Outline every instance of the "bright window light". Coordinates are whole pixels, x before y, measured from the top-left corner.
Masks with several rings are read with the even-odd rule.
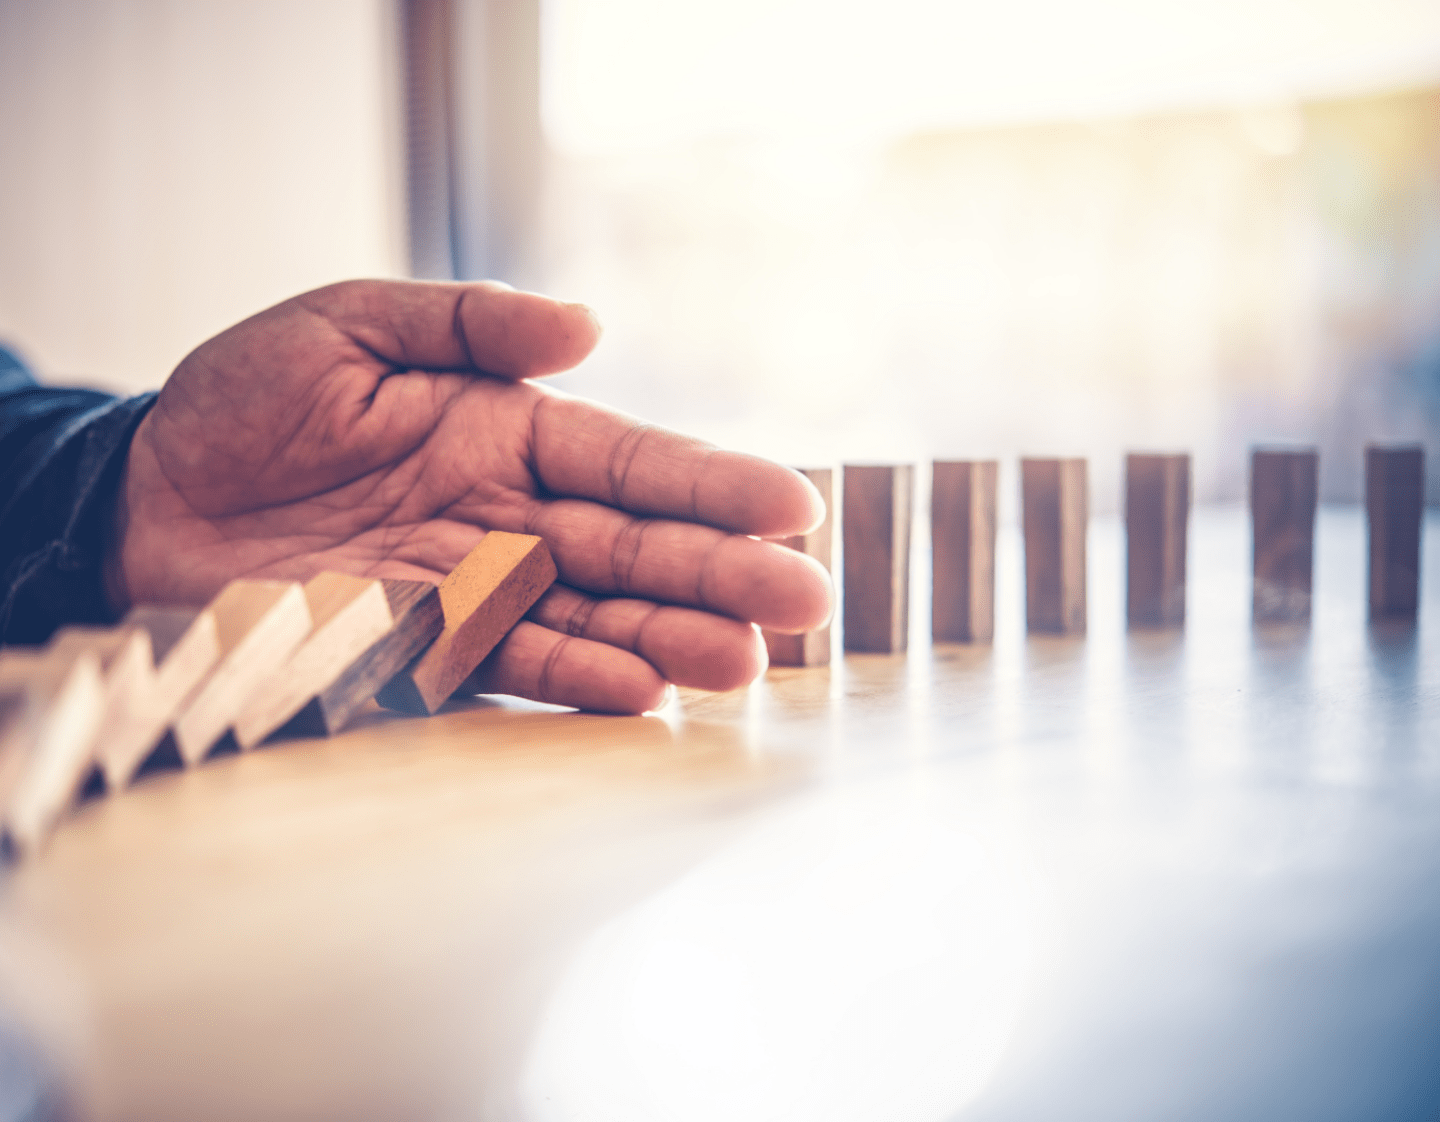
[[[1092,0],[890,0],[886,4],[835,0],[550,0],[547,16],[544,109],[547,131],[560,151],[575,153],[638,148],[715,134],[797,134],[859,138],[941,128],[1283,101],[1424,83],[1440,75],[1440,5],[1430,0]]]

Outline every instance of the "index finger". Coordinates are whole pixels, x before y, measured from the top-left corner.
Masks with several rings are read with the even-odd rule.
[[[588,498],[628,512],[701,523],[733,532],[764,537],[777,537],[808,532],[824,519],[824,504],[816,488],[801,473],[756,456],[722,450],[711,444],[655,426],[597,404],[547,389],[536,405],[533,421],[533,451],[537,476],[551,494]]]

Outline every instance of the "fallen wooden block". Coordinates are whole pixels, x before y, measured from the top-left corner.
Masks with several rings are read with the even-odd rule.
[[[375,697],[381,705],[403,712],[428,716],[442,705],[556,579],[557,572],[547,547],[538,537],[491,530],[438,587],[445,624],[441,633],[414,663],[394,677]]]
[[[287,662],[276,669],[260,687],[235,723],[234,734],[241,748],[249,749],[292,721],[308,707],[320,722],[315,734],[330,734],[337,730],[395,674],[406,667],[442,630],[443,618],[437,586],[425,582],[385,581],[324,572],[306,583],[305,592],[312,619],[312,631]]]
[[[149,638],[144,632],[125,627],[107,628],[88,626],[64,627],[54,635],[46,646],[46,650],[63,656],[89,652],[99,660],[104,697],[102,727],[106,732],[119,726],[140,694],[149,688],[153,671]],[[103,775],[99,765],[97,744],[97,758],[88,769],[81,788],[89,786],[92,777]]]
[[[991,643],[994,629],[994,577],[998,480],[998,462],[992,461],[935,461],[933,465],[931,513],[932,529],[932,635],[935,640],[968,643]]]
[[[1313,449],[1255,449],[1252,454],[1250,495],[1253,537],[1253,619],[1259,623],[1308,621],[1311,613],[1313,542],[1318,490],[1318,453]]]
[[[109,721],[97,744],[97,759],[108,789],[116,790],[128,784],[162,742],[179,709],[220,658],[220,643],[214,615],[210,610],[189,607],[143,606],[132,609],[121,623],[121,629],[142,636],[147,657],[144,671],[113,722]]]
[[[828,624],[820,629],[800,634],[785,634],[762,628],[762,635],[766,644],[770,663],[779,666],[806,666],[825,665],[830,662],[830,628]],[[800,469],[820,493],[825,505],[825,518],[820,525],[808,533],[785,538],[781,544],[814,558],[831,572],[833,529],[833,473],[830,468]]]
[[[843,526],[844,556],[844,645],[850,651],[892,653],[906,650],[908,639],[908,584],[914,472],[912,465],[846,465],[844,469]]]
[[[1182,626],[1185,621],[1187,538],[1191,491],[1189,454],[1129,454],[1126,458],[1127,621],[1131,628],[1169,628]]]
[[[1366,509],[1369,534],[1369,609],[1371,619],[1416,620],[1419,603],[1420,549],[1424,500],[1424,448],[1419,445],[1390,446],[1368,445],[1365,454]]]
[[[445,624],[438,586],[427,582],[385,579],[383,585],[393,623],[389,630],[321,692],[309,700],[276,734],[286,736],[328,736],[340,731],[384,686],[418,657],[440,634]]]
[[[1087,573],[1088,491],[1086,459],[1025,458],[1021,460],[1024,550],[1025,554],[1027,627],[1030,631],[1063,634],[1084,634],[1087,627]]]
[[[183,762],[190,766],[202,760],[229,730],[234,721],[274,667],[284,662],[310,631],[310,616],[302,585],[297,582],[268,580],[236,580],[227,585],[206,609],[214,616],[221,653],[212,671],[183,704],[172,728],[177,749]]]
[[[105,698],[99,658],[90,650],[10,649],[0,653],[0,692],[24,694],[24,701],[8,703],[13,713],[0,753],[0,826],[6,851],[17,855],[37,848],[75,797],[91,768],[96,738],[105,715]]]

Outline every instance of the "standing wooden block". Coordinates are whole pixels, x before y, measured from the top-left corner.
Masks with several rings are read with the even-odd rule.
[[[413,664],[390,681],[376,698],[383,706],[404,712],[429,716],[444,703],[554,581],[558,573],[542,538],[491,530],[443,581],[439,591],[445,626],[437,639]]]
[[[1190,458],[1188,454],[1127,454],[1126,462],[1127,618],[1131,628],[1180,628],[1185,621],[1187,537],[1191,495]]]
[[[6,849],[17,854],[38,847],[75,797],[90,770],[94,756],[94,746],[105,715],[105,696],[99,659],[92,651],[15,649],[0,653],[0,692],[24,691],[25,699],[19,718],[12,720],[0,750],[0,821]]]
[[[1031,631],[1064,634],[1084,634],[1087,627],[1087,569],[1088,495],[1087,461],[1083,459],[1026,458],[1021,460],[1024,550],[1025,554],[1027,628]]]
[[[825,665],[830,662],[830,628],[828,624],[817,630],[796,635],[761,629],[771,664],[779,666],[806,666]],[[830,468],[800,469],[820,493],[825,505],[824,521],[809,533],[784,539],[782,544],[815,559],[831,572],[833,528],[833,472]]]
[[[215,619],[221,654],[211,674],[184,703],[172,729],[181,759],[188,765],[201,761],[224,735],[273,668],[286,660],[310,631],[310,616],[303,588],[298,582],[266,580],[233,580],[208,607]]]
[[[1253,618],[1258,623],[1308,621],[1311,611],[1313,544],[1318,488],[1318,453],[1312,449],[1287,450],[1257,449],[1252,453],[1251,476],[1251,503],[1253,546]]]
[[[1371,619],[1415,619],[1418,613],[1421,533],[1424,499],[1424,448],[1418,445],[1390,446],[1369,445],[1366,449],[1366,503],[1369,532],[1369,602]]]
[[[932,635],[935,640],[969,643],[990,643],[994,635],[994,576],[998,481],[998,462],[992,461],[936,461],[933,465],[932,492]]]
[[[97,745],[97,760],[110,791],[126,786],[160,744],[182,704],[211,671],[220,657],[220,642],[214,615],[209,609],[166,606],[143,606],[130,610],[120,628],[143,636],[149,665],[113,722],[109,722]]]
[[[906,650],[908,635],[908,580],[914,473],[911,465],[846,465],[844,469],[844,648],[849,651],[892,653]]]

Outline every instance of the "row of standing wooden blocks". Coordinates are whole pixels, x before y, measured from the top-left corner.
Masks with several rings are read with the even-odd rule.
[[[899,652],[907,646],[909,562],[914,480],[913,465],[846,465],[841,533],[844,547],[843,615],[845,649],[860,652]],[[935,640],[985,644],[993,639],[998,463],[990,461],[935,461],[932,480],[932,629]],[[1086,581],[1088,513],[1087,462],[1083,459],[1025,458],[1020,465],[1028,631],[1080,635],[1087,627]],[[1252,452],[1250,493],[1254,551],[1253,617],[1259,623],[1307,620],[1310,614],[1314,531],[1318,492],[1318,453],[1313,449],[1260,449]],[[1138,629],[1182,627],[1185,616],[1187,540],[1191,495],[1190,457],[1186,454],[1131,454],[1126,457],[1127,622]],[[1366,503],[1370,533],[1369,603],[1372,618],[1415,618],[1418,607],[1419,557],[1425,457],[1420,446],[1370,447],[1365,451]],[[829,630],[801,636],[765,635],[773,664],[818,665],[829,661]],[[831,566],[832,526],[828,520],[813,532],[785,543]],[[832,469],[805,470],[833,511]]]

